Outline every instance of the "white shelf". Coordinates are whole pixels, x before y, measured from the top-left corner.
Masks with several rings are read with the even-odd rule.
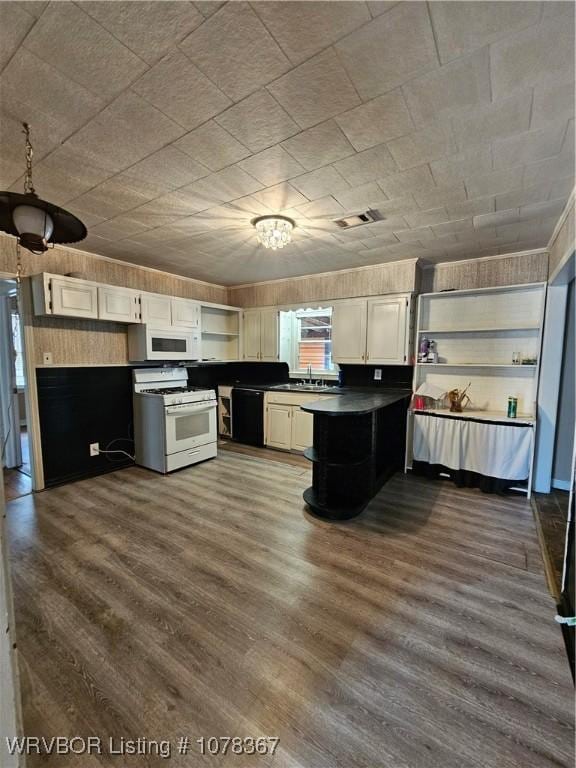
[[[527,330],[532,331],[538,331],[540,330],[539,326],[527,325],[525,326],[503,327],[483,327],[465,328],[421,329],[417,332],[420,334],[433,334],[456,333],[499,333],[515,331],[523,331]]]
[[[229,337],[235,337],[239,336],[239,332],[215,331],[217,330],[201,330],[202,335],[222,336]]]
[[[509,368],[516,369],[537,369],[537,364],[500,364],[478,363],[416,363],[416,366],[424,368],[431,367],[449,367],[453,368],[458,367],[483,368],[498,368],[505,369]]]

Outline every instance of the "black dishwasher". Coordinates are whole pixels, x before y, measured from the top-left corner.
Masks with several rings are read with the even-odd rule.
[[[259,390],[244,388],[232,388],[232,439],[240,443],[255,446],[264,446],[264,392]]]

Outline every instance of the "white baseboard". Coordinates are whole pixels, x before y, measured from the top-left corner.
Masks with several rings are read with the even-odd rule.
[[[561,490],[570,492],[570,481],[566,480],[554,479],[553,477],[552,482],[552,487]]]

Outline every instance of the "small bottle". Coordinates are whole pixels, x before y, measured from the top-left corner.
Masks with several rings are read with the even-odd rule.
[[[428,357],[429,342],[427,338],[423,337],[420,342],[418,357],[418,362],[426,362]]]
[[[436,343],[434,340],[430,340],[429,342],[427,358],[427,362],[432,363],[438,363],[438,355],[436,347]]]
[[[510,396],[508,399],[507,418],[517,418],[517,413],[518,399],[515,397]]]

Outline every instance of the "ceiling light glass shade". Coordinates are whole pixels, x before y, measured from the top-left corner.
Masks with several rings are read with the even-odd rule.
[[[281,249],[290,243],[292,238],[292,231],[295,225],[293,221],[287,217],[270,215],[259,217],[252,222],[256,229],[259,242],[266,248],[274,250]]]
[[[53,232],[54,227],[52,218],[46,211],[36,207],[28,205],[19,205],[13,209],[13,218],[14,224],[20,235],[32,235],[37,237],[45,242],[49,240]]]

